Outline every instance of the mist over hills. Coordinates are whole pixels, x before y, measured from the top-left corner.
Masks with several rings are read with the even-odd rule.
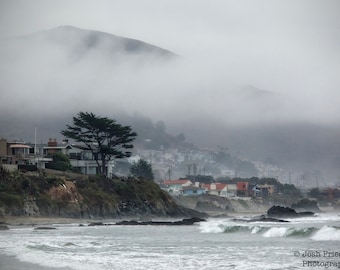
[[[71,121],[73,115],[80,111],[88,111],[117,119],[121,123],[138,127],[142,139],[148,139],[148,125],[165,126],[164,136],[175,137],[183,132],[187,143],[202,147],[214,148],[219,145],[228,148],[230,152],[252,160],[270,161],[288,170],[319,170],[335,183],[340,175],[340,132],[339,117],[331,105],[327,111],[321,99],[311,98],[313,91],[311,86],[310,95],[299,96],[272,88],[263,87],[264,83],[250,84],[241,75],[233,76],[233,66],[218,66],[213,68],[205,61],[207,56],[197,59],[188,59],[176,56],[176,52],[172,52],[144,42],[97,31],[87,30],[69,26],[64,26],[20,37],[0,41],[0,136],[12,139],[34,140],[34,127],[38,128],[38,140],[46,142],[50,136],[60,138],[59,132]],[[148,121],[140,119],[132,116],[135,112],[143,114]]]
[[[141,54],[148,55],[149,60],[153,57],[173,57],[176,55],[169,51],[142,41],[110,34],[104,32],[82,29],[71,26],[62,26],[55,28],[16,38],[21,40],[25,43],[38,45],[44,42],[64,47],[69,52],[68,56],[72,59],[80,59],[92,51],[96,51],[106,57],[113,59],[113,57],[120,54],[129,55],[134,55]]]

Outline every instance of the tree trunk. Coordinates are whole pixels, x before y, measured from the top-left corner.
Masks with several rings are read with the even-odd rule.
[[[106,162],[104,157],[102,157],[101,171],[100,174],[104,176],[106,176]]]

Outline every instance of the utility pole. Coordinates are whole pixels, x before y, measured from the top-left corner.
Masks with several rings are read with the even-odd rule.
[[[36,159],[37,155],[37,129],[35,126],[35,137],[34,152],[34,156]]]
[[[197,168],[195,162],[193,165],[194,169],[193,167],[194,173],[193,171],[194,177],[194,183],[196,180]]]

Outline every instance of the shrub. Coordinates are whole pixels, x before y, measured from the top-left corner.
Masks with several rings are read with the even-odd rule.
[[[13,194],[2,192],[0,194],[0,203],[1,205],[12,206],[17,206],[22,207],[23,205],[23,201],[21,196]]]

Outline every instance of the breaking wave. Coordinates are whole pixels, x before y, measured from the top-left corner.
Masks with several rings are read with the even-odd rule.
[[[318,229],[314,227],[300,228],[278,227],[272,227],[263,234],[264,237],[307,237],[311,235],[316,231],[318,230]]]
[[[240,233],[246,233],[259,235],[263,237],[270,238],[290,237],[303,238],[309,238],[316,241],[340,241],[340,228],[335,226],[324,225],[323,227],[305,227],[297,226],[294,224],[290,224],[286,226],[282,226],[278,224],[258,224],[254,225],[245,223],[245,224],[234,223],[220,220],[221,221],[212,221],[204,222],[200,224],[200,229],[202,233],[223,233],[227,234]]]
[[[336,227],[325,225],[317,231],[316,232],[311,238],[312,240],[321,241],[340,241],[340,228],[338,227]]]

